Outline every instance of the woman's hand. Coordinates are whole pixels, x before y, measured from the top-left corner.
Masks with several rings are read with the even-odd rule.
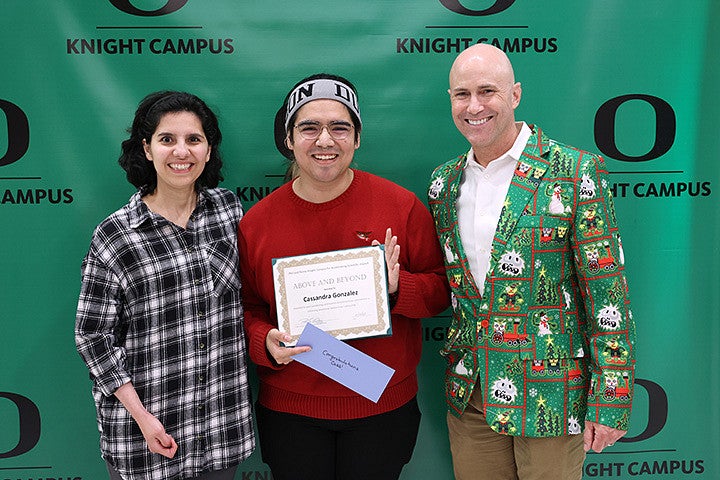
[[[164,427],[160,421],[152,414],[146,410],[135,389],[132,383],[129,382],[124,384],[115,391],[115,395],[128,411],[140,428],[151,452],[160,454],[168,458],[173,458],[177,451],[178,445],[172,436],[166,432]]]
[[[136,420],[141,430],[151,452],[159,454],[168,458],[173,458],[177,452],[178,446],[173,437],[167,433],[159,420],[153,415],[147,412],[143,415],[139,415]]]
[[[277,364],[282,365],[288,364],[293,360],[293,356],[302,353],[310,351],[312,347],[306,346],[290,347],[282,346],[281,342],[287,343],[292,340],[291,336],[274,328],[269,331],[266,337],[266,348],[271,357]]]
[[[387,228],[386,232],[384,248],[388,272],[388,293],[392,294],[398,291],[400,266],[399,261],[400,251],[400,247],[397,242],[397,236],[393,236],[391,228]],[[380,245],[379,240],[373,240],[371,245]]]

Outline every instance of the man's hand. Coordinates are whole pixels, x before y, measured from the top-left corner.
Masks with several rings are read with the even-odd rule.
[[[625,435],[627,431],[616,429],[595,422],[585,421],[584,440],[584,449],[586,452],[591,449],[598,453],[602,452],[605,447],[612,446],[619,439]]]

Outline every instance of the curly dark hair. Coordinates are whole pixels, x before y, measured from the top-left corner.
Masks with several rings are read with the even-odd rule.
[[[131,127],[127,130],[131,137],[121,143],[120,166],[125,170],[128,181],[144,195],[154,192],[157,186],[157,175],[152,162],[147,160],[143,146],[143,140],[149,144],[152,136],[164,114],[183,111],[194,113],[199,119],[211,150],[209,159],[195,184],[196,191],[206,188],[215,188],[223,178],[221,173],[222,161],[219,148],[222,138],[216,115],[201,99],[190,93],[174,91],[159,91],[147,95],[139,104]]]
[[[285,143],[285,138],[289,133],[291,141],[293,138],[293,129],[285,130],[285,118],[289,96],[295,88],[304,83],[311,80],[326,79],[338,81],[345,84],[357,95],[357,91],[354,85],[344,77],[332,74],[324,73],[318,73],[309,76],[296,83],[289,91],[284,100],[282,105],[276,114],[274,122],[274,138],[276,147],[280,153],[292,163],[294,160],[294,155],[293,151],[289,149]],[[346,106],[353,122],[355,133],[355,142],[357,142],[361,129],[361,124],[360,120],[354,112]],[[297,111],[290,119],[289,125],[294,125],[297,113]]]

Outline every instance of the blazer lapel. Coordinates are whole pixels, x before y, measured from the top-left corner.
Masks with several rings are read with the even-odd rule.
[[[454,258],[448,258],[448,263],[456,263],[462,271],[461,275],[457,269],[450,279],[451,286],[463,292],[464,296],[474,297],[481,294],[470,270],[465,251],[461,241],[456,203],[459,195],[459,189],[467,159],[467,154],[461,156],[454,165],[453,172],[447,179],[445,197],[443,204],[450,207],[446,210],[446,226],[450,227],[448,234],[441,240],[446,255],[454,255]]]
[[[548,152],[548,139],[543,136],[541,130],[535,126],[531,126],[533,132],[518,162],[505,199],[493,240],[488,277],[492,276],[500,257],[505,251],[519,220],[522,215],[534,214],[530,201],[534,198],[540,183],[548,168],[548,161],[544,158]]]

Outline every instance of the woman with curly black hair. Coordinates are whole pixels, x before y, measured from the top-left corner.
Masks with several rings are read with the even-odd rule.
[[[137,190],[128,203],[97,226],[82,266],[82,284],[78,306],[75,333],[77,349],[89,368],[97,411],[101,449],[112,479],[232,479],[239,463],[249,456],[254,447],[238,264],[237,227],[244,210],[233,192],[218,187],[222,163],[219,148],[222,137],[215,114],[200,98],[184,92],[163,91],[151,94],[141,101],[118,161]]]

